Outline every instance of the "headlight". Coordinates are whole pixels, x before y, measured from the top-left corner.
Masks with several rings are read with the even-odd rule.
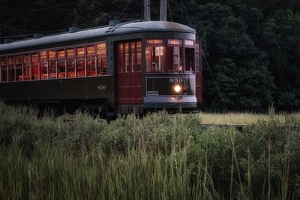
[[[177,84],[174,88],[175,92],[179,93],[181,91],[181,87],[178,85]]]

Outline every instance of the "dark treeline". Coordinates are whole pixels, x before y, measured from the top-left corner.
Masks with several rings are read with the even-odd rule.
[[[203,41],[203,50],[205,55],[203,61],[203,91],[204,101],[202,108],[212,111],[219,110],[240,110],[263,111],[273,104],[278,110],[298,110],[300,105],[300,0],[204,0],[200,1],[194,0],[168,0],[168,20],[185,24],[197,30],[197,39]],[[107,25],[109,20],[116,19],[124,22],[134,20],[143,19],[143,0],[113,0],[109,1],[85,0],[74,1],[68,0],[0,0],[0,29],[1,43],[5,39],[18,39],[32,37],[34,33],[51,34],[66,31],[71,27],[84,28]],[[151,20],[159,20],[159,0],[151,0]]]

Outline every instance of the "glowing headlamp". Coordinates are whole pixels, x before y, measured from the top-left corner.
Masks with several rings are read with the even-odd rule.
[[[175,92],[179,93],[181,91],[181,87],[178,85],[177,84],[174,88]]]

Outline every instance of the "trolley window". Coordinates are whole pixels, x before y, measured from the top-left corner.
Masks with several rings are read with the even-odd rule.
[[[195,72],[195,42],[192,40],[185,40],[185,71],[187,72],[191,72],[189,73]]]
[[[23,64],[16,64],[16,81],[22,81],[23,80],[22,65]]]
[[[31,61],[35,62],[38,61],[38,53],[32,53],[31,56],[32,57]]]
[[[62,59],[65,58],[65,53],[64,49],[61,49],[57,51],[58,57],[58,59]]]
[[[15,76],[14,61],[14,56],[9,56],[8,59],[8,81],[15,81]]]
[[[16,63],[22,63],[22,55],[17,55],[16,58]]]
[[[6,59],[6,57],[1,57],[1,63],[0,63],[2,66],[7,64]]]
[[[50,50],[49,53],[49,59],[52,60],[56,59],[55,52],[55,50]]]
[[[67,57],[69,58],[74,57],[74,48],[68,48],[67,51]]]
[[[1,66],[1,82],[6,82],[7,80],[7,67],[5,66]]]
[[[25,63],[29,63],[30,61],[30,55],[29,54],[25,54],[23,57],[23,62]]]
[[[87,55],[94,55],[95,53],[95,49],[94,45],[92,46],[87,46]]]
[[[165,43],[163,39],[147,39],[146,42],[145,54],[146,60],[146,72],[165,72],[165,59],[166,61],[165,54],[165,47],[164,43]]]
[[[84,55],[84,47],[79,47],[76,49],[77,53],[77,57],[85,56]]]
[[[168,42],[168,71],[169,73],[176,72],[182,72],[183,68],[183,63],[182,61],[183,57],[183,53],[182,40],[174,39],[169,39]]]
[[[97,75],[106,75],[107,73],[107,67],[106,50],[106,43],[98,43],[100,44],[96,44],[97,58],[96,64],[97,70]]]
[[[47,58],[47,51],[41,51],[40,54],[40,61],[46,60]]]

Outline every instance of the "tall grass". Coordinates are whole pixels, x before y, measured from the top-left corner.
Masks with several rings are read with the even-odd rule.
[[[298,163],[300,135],[297,128],[291,129],[291,125],[296,126],[297,120],[291,118],[287,119],[289,126],[277,126],[282,124],[274,118],[268,121],[262,120],[246,127],[244,133],[237,133],[234,128],[220,128],[215,126],[205,127],[200,126],[201,120],[198,115],[188,114],[169,115],[165,112],[149,114],[140,119],[133,115],[119,118],[109,124],[105,121],[100,119],[94,119],[84,114],[73,115],[73,120],[68,120],[68,115],[55,118],[50,114],[38,119],[38,113],[35,109],[23,107],[11,107],[0,102],[0,133],[0,199],[267,199],[294,199],[299,195],[300,167]],[[267,180],[270,172],[270,181]]]
[[[247,112],[239,112],[217,113],[213,113],[201,112],[196,114],[200,117],[201,117],[203,123],[225,124],[251,124],[256,123],[262,120],[267,121],[270,119],[270,115],[268,113],[264,114],[251,112],[249,111],[245,111]],[[282,124],[289,123],[290,120],[293,123],[297,122],[299,125],[300,121],[300,112],[289,113],[285,112],[280,112],[278,113],[274,113],[274,117]]]

